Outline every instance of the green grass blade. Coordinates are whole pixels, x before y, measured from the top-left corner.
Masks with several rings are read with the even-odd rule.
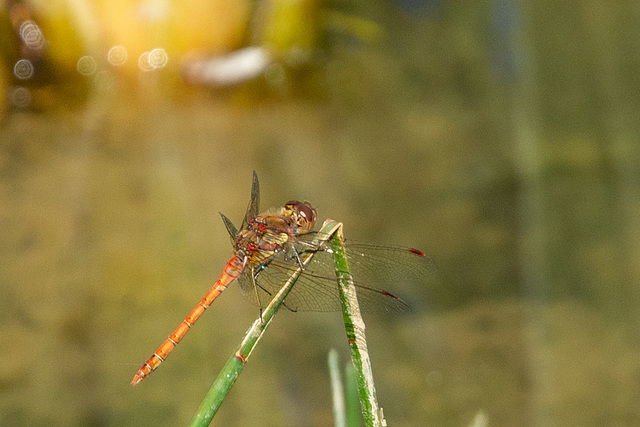
[[[359,401],[359,393],[356,375],[356,371],[352,362],[345,363],[345,395],[346,405],[347,427],[359,427],[361,424],[361,415]]]
[[[247,332],[244,338],[224,366],[189,424],[192,427],[201,427],[208,426],[241,372],[252,352],[299,276],[303,270],[301,266],[292,274],[262,313],[262,322],[259,317]],[[318,234],[318,236],[331,236],[340,225],[334,221],[327,220]],[[302,263],[306,266],[311,262],[314,252],[310,251],[301,256]],[[316,247],[324,243],[324,240],[317,240],[312,243]]]
[[[335,266],[347,337],[351,350],[352,361],[357,372],[356,376],[362,413],[366,426],[377,427],[386,425],[377,401],[375,387],[365,334],[365,325],[360,313],[355,287],[353,283],[348,264],[341,223],[331,237],[330,243],[334,256],[334,262]]]
[[[344,389],[339,364],[339,357],[337,352],[335,349],[331,349],[328,356],[328,365],[330,376],[334,417],[334,423],[335,427],[346,427],[346,415]]]

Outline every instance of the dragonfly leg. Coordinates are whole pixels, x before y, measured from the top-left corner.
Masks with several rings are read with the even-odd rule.
[[[286,304],[286,301],[281,304],[285,307],[285,308],[291,312],[296,312],[299,311],[290,307]]]
[[[296,259],[295,260],[299,267],[303,270],[307,269],[306,268],[300,257],[300,255],[297,250],[297,249],[294,244],[290,244],[287,248],[287,256],[292,259]]]
[[[259,277],[261,271],[262,271],[262,267],[261,269],[257,271],[253,276],[252,274],[253,280],[253,284],[257,292],[258,287],[260,289],[270,297],[273,297],[273,295],[271,291],[270,291],[259,283]],[[297,312],[298,310],[292,308],[287,305],[286,300],[282,303],[282,304],[286,309],[292,312]]]
[[[264,324],[262,314],[263,312],[261,303],[258,290],[257,276],[261,270],[256,271],[256,267],[252,266],[250,271],[250,275],[252,283],[255,293],[256,301],[258,305],[259,309],[260,321],[263,326],[264,326]]]

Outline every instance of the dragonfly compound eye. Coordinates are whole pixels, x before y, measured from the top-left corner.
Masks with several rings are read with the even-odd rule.
[[[290,201],[285,205],[285,209],[289,210],[292,216],[296,217],[296,224],[305,231],[310,231],[313,227],[315,223],[317,216],[317,212],[308,202]]]
[[[306,202],[304,204],[300,203],[297,207],[298,213],[298,225],[302,228],[306,230],[311,230],[315,223],[317,216],[316,210],[312,207],[310,203]]]

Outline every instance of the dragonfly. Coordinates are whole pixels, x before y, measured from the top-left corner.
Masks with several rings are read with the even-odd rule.
[[[164,361],[204,312],[229,285],[237,280],[242,294],[261,309],[261,301],[272,297],[291,276],[302,267],[302,272],[282,305],[291,311],[340,311],[341,304],[338,291],[332,252],[327,240],[328,236],[321,236],[313,230],[317,217],[317,212],[309,202],[289,201],[282,207],[259,214],[260,196],[258,177],[254,171],[250,201],[239,230],[224,214],[220,214],[234,246],[234,252],[215,284],[179,325],[145,362],[133,377],[131,384],[135,385],[148,376]],[[403,281],[418,283],[422,282],[437,269],[434,260],[421,251],[408,247],[377,245],[346,240],[347,255],[360,307],[364,312],[401,313],[409,311],[409,307],[400,297],[377,287],[389,283]],[[313,251],[313,260],[303,267],[301,256]],[[313,242],[323,241],[319,246]]]

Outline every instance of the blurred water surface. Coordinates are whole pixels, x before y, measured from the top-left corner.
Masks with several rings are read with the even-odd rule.
[[[300,69],[274,68],[264,78],[233,88],[194,88],[181,80],[176,54],[208,42],[196,32],[167,48],[169,63],[156,72],[114,69],[90,81],[50,59],[40,81],[20,82],[6,53],[0,83],[8,105],[0,110],[0,325],[6,343],[0,357],[0,425],[184,425],[189,421],[218,371],[258,313],[233,289],[224,292],[161,368],[135,388],[128,384],[135,371],[209,289],[232,252],[219,210],[239,224],[248,201],[252,170],[261,177],[263,210],[293,199],[311,200],[321,217],[344,221],[346,235],[357,240],[415,246],[436,258],[439,275],[424,284],[391,283],[388,289],[408,300],[414,311],[407,316],[370,316],[365,319],[379,398],[390,426],[467,425],[481,412],[492,425],[639,425],[640,375],[640,157],[638,108],[640,51],[640,9],[631,3],[523,2],[519,10],[503,0],[480,6],[441,1],[326,5],[327,9],[348,10],[362,20],[346,34],[335,29],[336,23],[352,22],[337,14],[318,39],[312,61]],[[335,346],[345,361],[348,353],[340,313],[280,313],[215,419],[214,425],[331,425],[332,417],[326,355]],[[229,23],[227,45],[218,39],[213,51],[241,46],[242,30]],[[239,22],[248,12],[244,5],[234,16]],[[28,89],[29,103],[16,102]]]

